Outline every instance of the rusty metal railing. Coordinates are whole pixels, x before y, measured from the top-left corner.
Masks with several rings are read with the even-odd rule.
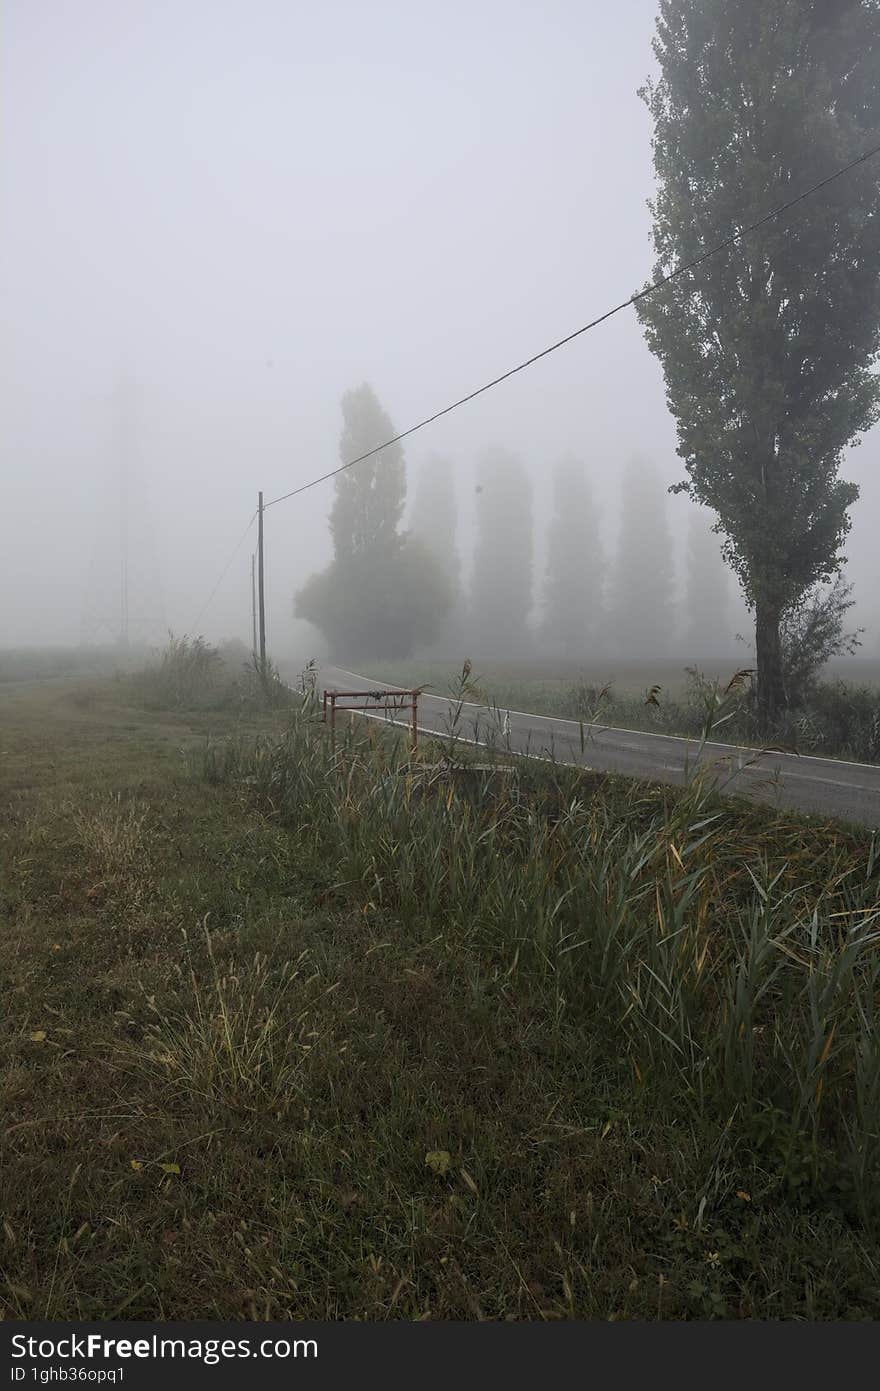
[[[322,719],[330,724],[331,734],[331,743],[335,745],[336,711],[375,713],[411,713],[410,726],[413,752],[418,748],[418,702],[419,690],[391,690],[347,691],[325,688],[323,692]],[[353,700],[361,703],[355,704],[339,704],[339,702]]]

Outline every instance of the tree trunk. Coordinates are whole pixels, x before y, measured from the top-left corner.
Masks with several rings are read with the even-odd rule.
[[[776,606],[760,600],[756,606],[757,701],[759,724],[762,733],[769,732],[775,719],[785,702],[784,693],[780,631],[780,609]]]

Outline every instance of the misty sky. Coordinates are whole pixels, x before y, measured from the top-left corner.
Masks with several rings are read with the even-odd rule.
[[[337,464],[341,393],[367,379],[402,429],[631,294],[650,274],[651,125],[635,91],[650,71],[655,0],[607,6],[596,0],[402,2],[249,0],[6,0],[0,57],[2,224],[2,471],[0,645],[77,642],[97,544],[106,548],[116,486],[114,388],[123,375],[137,383],[133,449],[138,525],[153,537],[167,621],[178,632],[190,629],[263,490],[273,498]],[[620,469],[633,450],[653,459],[669,483],[683,476],[658,367],[630,310],[407,443],[411,471],[433,451],[454,457],[466,526],[478,454],[494,442],[520,451],[535,475],[541,532],[550,508],[552,467],[561,453],[577,451],[586,461],[613,538]],[[266,520],[269,642],[280,654],[293,639],[292,590],[330,556],[326,524],[332,484],[269,511]],[[862,486],[848,548],[861,621],[873,623],[880,586],[880,437],[876,428],[843,471]],[[214,638],[250,630],[250,539],[198,627]],[[669,498],[674,535],[683,539],[689,503]]]

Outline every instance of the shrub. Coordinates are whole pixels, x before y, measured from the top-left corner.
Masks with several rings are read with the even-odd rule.
[[[130,677],[132,690],[148,708],[172,710],[193,709],[255,709],[278,708],[290,705],[295,701],[294,693],[283,683],[274,664],[268,660],[264,671],[254,656],[237,639],[214,648],[202,638],[176,637],[171,633],[168,643],[154,662]]]
[[[334,561],[326,571],[312,577],[295,597],[295,615],[314,624],[324,635],[332,654],[353,661],[365,655],[377,659],[407,657],[415,647],[428,645],[436,636],[453,603],[451,584],[438,561],[420,541],[408,537],[398,549],[389,552],[365,551],[348,558]]]
[[[833,656],[852,655],[861,644],[860,635],[863,629],[848,634],[843,631],[844,615],[855,603],[851,597],[852,585],[844,582],[839,574],[829,589],[815,588],[803,596],[784,616],[780,631],[782,650],[784,690],[788,707],[795,707],[804,703],[817,679],[818,674]]]

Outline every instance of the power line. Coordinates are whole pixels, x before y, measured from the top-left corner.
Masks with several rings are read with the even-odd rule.
[[[683,264],[611,309],[471,392],[417,423],[357,457],[274,499],[264,505],[264,510],[300,494],[338,475],[404,439],[510,378],[684,274],[693,270],[707,260],[734,245],[759,228],[797,205],[834,181],[880,153],[879,144],[766,214],[745,228],[730,235],[705,252]]]
[[[190,631],[195,632],[204,614],[207,610],[233,563],[257,515],[257,510],[252,515],[228,559],[219,577],[210,594],[201,609]]]

